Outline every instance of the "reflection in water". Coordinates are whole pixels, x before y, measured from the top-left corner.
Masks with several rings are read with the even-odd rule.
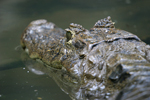
[[[91,2],[91,0],[82,0],[80,1],[74,0],[71,1],[67,0],[13,0],[0,0],[0,70],[1,68],[0,75],[0,99],[8,100],[12,99],[25,100],[38,100],[37,96],[39,96],[46,100],[51,97],[56,100],[63,98],[68,100],[69,99],[67,95],[60,91],[55,82],[46,76],[37,76],[31,73],[27,73],[28,69],[22,69],[25,67],[22,63],[20,58],[20,54],[13,49],[20,44],[20,36],[27,24],[33,20],[40,19],[46,19],[55,23],[60,27],[64,28],[68,27],[69,23],[73,22],[81,24],[86,28],[92,27],[97,20],[105,17],[109,15],[114,19],[117,24],[117,28],[123,29],[136,34],[143,40],[150,36],[149,34],[150,30],[149,28],[150,26],[149,20],[150,16],[150,6],[149,8],[150,0],[142,0],[142,2],[139,0],[95,0]],[[33,90],[39,90],[36,92]],[[150,44],[149,40],[148,43]],[[25,82],[28,81],[28,83]]]

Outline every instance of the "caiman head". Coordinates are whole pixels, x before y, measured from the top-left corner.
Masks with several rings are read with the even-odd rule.
[[[124,80],[130,76],[130,70],[131,72],[135,63],[145,63],[149,61],[145,59],[150,59],[150,54],[148,51],[150,47],[141,41],[137,36],[130,33],[122,30],[116,29],[114,25],[115,24],[111,19],[109,15],[108,17],[97,21],[93,27],[89,30],[85,29],[81,25],[72,23],[70,24],[69,28],[64,30],[58,27],[54,24],[45,20],[39,20],[31,22],[22,35],[21,40],[21,44],[22,46],[32,59],[40,60],[47,69],[54,73],[53,77],[61,88],[66,92],[70,93],[71,97],[78,99],[88,98],[92,99],[93,98],[106,98],[110,96],[110,94],[117,90],[120,90],[126,85]]]

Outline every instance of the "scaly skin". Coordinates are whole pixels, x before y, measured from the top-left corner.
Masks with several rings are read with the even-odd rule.
[[[115,23],[110,20],[112,19],[108,16],[109,17],[99,20],[90,30],[84,29],[81,25],[72,23],[71,22],[70,27],[64,30],[58,27],[54,24],[45,20],[38,20],[31,22],[24,32],[21,37],[21,44],[22,46],[32,59],[37,59],[43,62],[43,65],[48,69],[54,68],[54,70],[59,71],[59,75],[57,74],[54,75],[55,80],[60,87],[66,92],[69,93],[70,97],[74,99],[84,99],[88,100],[107,99],[110,97],[110,99],[116,99],[118,100],[133,99],[137,97],[134,95],[139,95],[140,98],[145,99],[149,98],[150,88],[150,80],[144,80],[146,79],[150,79],[150,46],[143,42],[135,35],[124,30],[116,29],[114,25]],[[144,95],[141,94],[145,92],[140,89],[140,85],[143,89],[147,89]],[[64,81],[65,85],[61,85]]]

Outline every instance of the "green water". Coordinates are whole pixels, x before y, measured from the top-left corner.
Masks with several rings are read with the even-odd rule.
[[[27,69],[21,60],[20,55],[15,49],[19,44],[21,34],[27,25],[32,21],[38,19],[46,19],[49,21],[53,22],[58,26],[62,28],[68,27],[71,22],[77,23],[82,25],[86,28],[89,29],[94,25],[97,20],[108,16],[112,16],[112,20],[116,22],[116,27],[133,33],[140,37],[143,40],[150,44],[150,0],[0,0],[0,100],[63,100],[70,100],[69,96],[63,92],[61,90],[51,78],[46,75],[39,76],[34,74]]]

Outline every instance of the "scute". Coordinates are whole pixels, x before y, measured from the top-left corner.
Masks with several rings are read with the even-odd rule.
[[[111,17],[109,15],[108,17],[97,21],[94,26],[94,28],[114,28],[115,26],[114,27],[115,22],[112,22]]]

